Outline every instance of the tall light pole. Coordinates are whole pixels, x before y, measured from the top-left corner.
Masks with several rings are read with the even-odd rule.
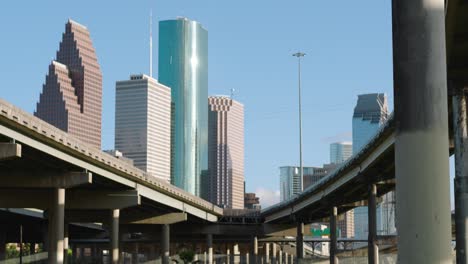
[[[305,56],[306,54],[301,52],[298,52],[291,55],[294,56],[298,58],[298,86],[299,110],[299,148],[300,168],[300,186],[302,192],[303,190],[303,169],[302,148],[302,117],[301,96],[301,57]]]

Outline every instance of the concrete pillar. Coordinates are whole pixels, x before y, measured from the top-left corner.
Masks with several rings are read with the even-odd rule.
[[[213,264],[213,235],[211,234],[207,234],[207,239],[208,255],[208,264]]]
[[[377,214],[376,210],[377,206],[376,204],[377,192],[377,188],[375,184],[369,184],[368,201],[368,231],[369,229],[368,236],[368,264],[379,264],[379,255],[377,243]]]
[[[3,260],[5,260],[6,256],[6,231],[4,230],[0,230],[0,261]]]
[[[466,220],[468,217],[468,132],[467,125],[468,121],[467,114],[466,96],[464,87],[456,86],[456,84],[450,84],[452,85],[451,89],[455,95],[452,97],[453,113],[453,120],[455,151],[455,177],[454,182],[455,204],[455,219],[456,241],[456,264],[464,264],[468,263],[468,223]]]
[[[131,255],[132,259],[132,264],[138,264],[139,247],[139,243],[138,242],[134,242],[134,247],[133,251]]]
[[[268,243],[266,243],[264,244],[265,248],[265,263],[269,264],[270,262],[270,253],[269,255],[270,251],[269,253],[270,249],[270,244]]]
[[[337,207],[333,206],[331,210],[330,219],[330,245],[329,243],[330,249],[330,264],[338,264],[338,259],[336,255],[337,251]]]
[[[303,259],[304,257],[304,252],[303,239],[304,229],[304,225],[302,222],[298,222],[300,223],[297,223],[297,227],[296,246],[296,255],[297,259]]]
[[[118,264],[119,262],[119,255],[120,257],[119,250],[119,224],[120,210],[118,209],[114,209],[116,210],[111,210],[110,215],[110,243],[111,243],[110,247],[111,263],[114,264]]]
[[[229,264],[230,264],[230,250],[228,247],[226,250],[226,257],[227,255],[226,260],[227,258],[226,263]]]
[[[63,264],[64,260],[64,220],[65,198],[65,189],[61,188],[56,188],[52,190],[52,202],[49,208],[49,220],[48,235],[50,243],[49,244],[49,263],[54,264]]]
[[[276,264],[277,262],[277,247],[276,243],[272,243],[272,257],[271,262],[272,264]]]
[[[64,263],[68,263],[68,258],[69,240],[69,227],[68,222],[64,222]]]
[[[248,252],[247,251],[245,260],[246,264],[249,264],[250,262],[250,257]]]
[[[170,227],[168,224],[164,224],[163,226],[162,224],[162,253],[163,251],[162,260],[162,264],[169,264],[170,258],[170,250],[169,252],[170,244]]]
[[[291,253],[290,258],[290,264],[294,264],[294,257]],[[298,262],[299,262],[299,261],[298,260]]]
[[[288,264],[289,258],[289,256],[287,252],[285,252],[285,264]]]
[[[278,259],[277,263],[280,264],[282,264],[283,260],[283,253],[281,249],[280,249],[278,253]]]
[[[258,238],[255,236],[253,239],[253,244],[252,248],[253,246],[252,253],[252,262],[253,264],[257,264],[258,262]]]
[[[240,255],[239,246],[236,242],[236,244],[234,244],[233,249],[234,260],[234,264],[239,264],[240,262]]]
[[[36,244],[34,243],[30,243],[29,254],[31,255],[35,254],[35,250]]]
[[[394,69],[394,94],[396,127],[395,138],[396,209],[398,237],[398,263],[451,263],[451,225],[449,180],[447,90],[445,34],[445,11],[444,0],[393,0],[393,47]]]

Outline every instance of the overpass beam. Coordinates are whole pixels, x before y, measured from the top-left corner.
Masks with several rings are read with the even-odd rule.
[[[207,240],[208,254],[208,264],[213,264],[213,235],[211,234],[207,234],[206,236]]]
[[[377,219],[376,204],[377,188],[375,184],[369,184],[368,203],[368,231],[369,229],[368,236],[368,264],[378,264],[379,262],[377,240],[376,242],[377,234]]]
[[[330,264],[338,264],[338,259],[336,255],[337,251],[337,207],[333,206],[331,210],[330,219]]]
[[[22,149],[20,144],[14,143],[7,143],[4,142],[0,143],[0,161],[2,160],[6,160],[11,159],[20,158],[22,153]]]
[[[298,222],[297,225],[296,245],[296,257],[298,261],[304,258],[304,250],[303,241],[304,229],[304,225],[302,222]]]
[[[48,251],[49,263],[54,264],[63,264],[64,260],[64,222],[65,200],[65,189],[61,188],[57,188],[52,190],[52,199],[51,204],[49,210],[49,226],[48,230],[49,242],[49,249]]]
[[[119,255],[120,257],[119,248],[119,225],[120,211],[119,209],[115,209],[110,211],[110,238],[111,246],[110,244],[111,253],[110,251],[111,257],[111,263],[114,264],[118,264],[119,262]]]
[[[162,248],[162,253],[163,251],[162,258],[162,264],[169,264],[170,262],[170,227],[168,224],[164,224],[163,226],[162,224],[162,242],[161,240]]]
[[[456,260],[457,264],[464,264],[468,263],[468,224],[466,220],[468,217],[468,135],[467,122],[468,124],[467,113],[466,96],[463,87],[457,87],[456,84],[452,84],[452,89],[455,95],[452,97],[453,113],[453,120],[455,151],[455,177],[454,181],[455,203],[455,219],[456,241]]]
[[[398,250],[399,263],[451,263],[451,234],[450,211],[448,132],[446,55],[445,40],[445,11],[444,0],[393,0],[392,6],[393,18],[394,97],[396,126],[395,139],[395,162],[397,210]]]

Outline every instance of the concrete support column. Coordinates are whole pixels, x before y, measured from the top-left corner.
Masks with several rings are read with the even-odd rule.
[[[289,256],[287,252],[285,252],[285,264],[288,264],[289,258]]]
[[[65,198],[65,189],[61,188],[56,188],[52,190],[52,202],[49,208],[49,220],[48,235],[50,243],[49,244],[49,263],[54,264],[63,264],[64,260],[64,220]]]
[[[119,252],[119,224],[120,210],[118,209],[114,209],[116,210],[111,210],[110,215],[110,240],[111,246],[110,244],[111,263],[114,264],[118,264],[120,255]]]
[[[447,87],[445,35],[445,0],[393,0],[393,47],[394,69],[394,94],[396,127],[395,140],[396,207],[398,238],[398,263],[451,263],[451,223],[450,214],[448,121],[447,102]]]
[[[226,261],[227,264],[230,264],[230,259],[231,257],[230,250],[231,249],[227,248],[226,251],[227,260]]]
[[[161,240],[162,246],[162,253],[163,251],[162,260],[162,264],[169,264],[170,258],[170,249],[169,251],[170,245],[170,227],[168,224],[164,224],[163,226],[162,224],[162,242]]]
[[[270,253],[269,255],[270,251],[269,253],[270,249],[270,244],[268,243],[266,243],[264,244],[265,248],[265,263],[269,264],[270,262]]]
[[[207,239],[208,255],[208,264],[213,264],[213,235],[211,234],[207,234]]]
[[[271,262],[272,264],[276,264],[277,262],[277,247],[276,243],[272,243],[272,257]]]
[[[134,249],[132,253],[132,264],[138,264],[139,247],[139,243],[138,242],[134,242]]]
[[[336,255],[337,251],[337,207],[333,206],[331,210],[330,219],[330,245],[329,243],[330,249],[330,264],[338,264],[338,259]]]
[[[377,214],[376,210],[377,206],[376,204],[377,192],[377,188],[375,184],[369,184],[368,201],[368,231],[369,229],[368,236],[368,264],[379,264],[379,255],[377,243]]]
[[[453,83],[451,88],[455,94],[452,99],[453,111],[453,123],[455,150],[455,177],[454,181],[455,203],[455,219],[456,241],[456,264],[464,264],[468,263],[468,224],[466,220],[468,217],[468,132],[467,125],[468,121],[467,114],[466,96],[464,91],[464,87],[459,87],[454,84]]]
[[[5,230],[0,230],[0,261],[3,260],[5,260],[6,256],[6,234]]]
[[[239,264],[240,262],[240,255],[239,246],[236,242],[236,244],[234,244],[233,248],[233,252],[234,258],[233,260],[234,264]]]
[[[246,254],[246,256],[245,260],[246,264],[249,264],[250,262],[250,255],[248,251]]]
[[[294,256],[292,255],[290,255],[290,264],[294,264]],[[298,260],[297,262],[299,262]]]
[[[68,258],[69,240],[69,226],[68,222],[65,222],[64,225],[64,263],[68,263]]]
[[[283,262],[283,253],[281,249],[280,249],[278,253],[278,259],[277,263],[280,264],[284,263]]]
[[[253,242],[252,257],[253,261],[252,262],[253,264],[257,264],[258,260],[258,238],[256,236],[253,238]]]
[[[298,222],[300,223],[297,223],[297,227],[296,246],[296,255],[297,259],[303,259],[304,257],[303,237],[304,231],[304,225],[302,222]]]

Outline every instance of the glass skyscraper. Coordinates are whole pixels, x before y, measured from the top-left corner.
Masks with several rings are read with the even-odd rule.
[[[171,88],[172,104],[171,167],[171,183],[193,194],[206,198],[208,183],[208,75],[208,31],[202,27],[200,23],[183,18],[159,22],[159,58],[158,62],[159,82]]]
[[[358,95],[358,99],[357,104],[354,110],[352,125],[353,136],[352,148],[353,146],[353,155],[359,152],[377,132],[382,124],[385,123],[388,117],[388,108],[386,95],[382,93],[373,93],[371,94],[366,94]],[[368,212],[367,207],[359,207],[354,210],[355,238],[367,238],[368,234]],[[384,226],[388,226],[390,224],[382,222],[384,213],[382,208],[388,208],[387,204],[392,202],[384,197],[382,204],[378,205],[377,212],[377,231],[379,235],[389,233],[384,230]]]
[[[338,142],[330,144],[330,163],[335,164],[339,164],[344,162],[352,156],[352,143],[350,142]]]

